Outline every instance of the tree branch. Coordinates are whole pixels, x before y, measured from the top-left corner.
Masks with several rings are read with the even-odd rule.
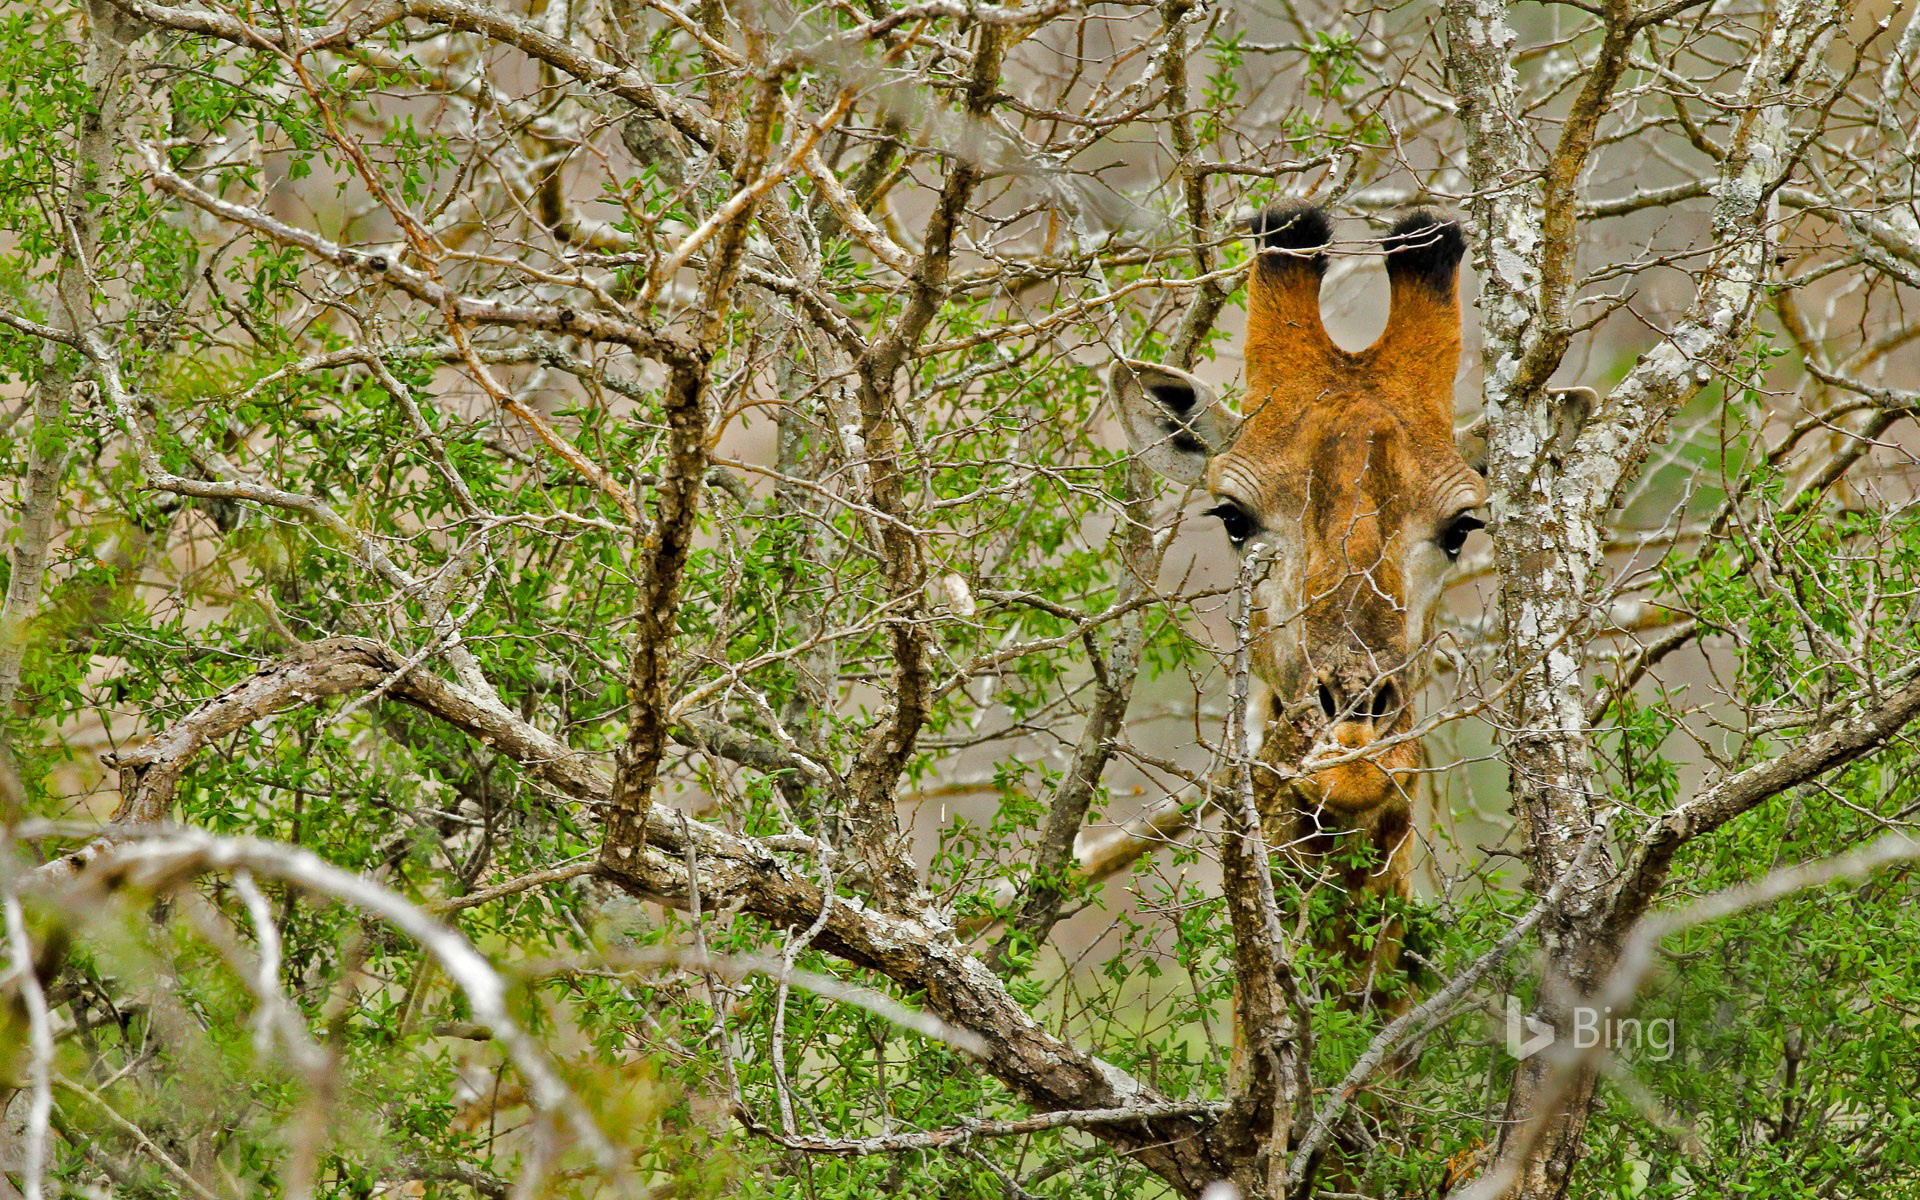
[[[1791,749],[1712,785],[1669,811],[1644,832],[1623,869],[1612,899],[1611,928],[1624,931],[1648,908],[1668,874],[1674,855],[1688,842],[1719,827],[1777,795],[1879,749],[1920,716],[1920,670],[1909,669],[1896,690],[1882,694],[1878,701],[1824,730],[1796,741]]]
[[[856,966],[878,971],[904,990],[922,994],[936,1016],[983,1041],[980,1064],[1025,1101],[1042,1110],[1164,1109],[1171,1102],[1122,1070],[1057,1038],[1028,1013],[950,927],[929,913],[913,917],[890,914],[824,890],[792,870],[766,842],[686,819],[655,803],[649,840],[614,877],[623,888],[644,899],[685,907],[692,897],[688,858],[697,864],[700,892],[707,904],[733,906],[779,927],[809,927],[826,915],[813,945]],[[322,699],[387,684],[389,695],[467,732],[590,809],[606,809],[612,785],[588,760],[535,727],[420,669],[392,679],[404,660],[366,638],[336,638],[306,646],[200,706],[138,750],[123,752],[115,762],[135,772],[133,797],[122,802],[120,824],[156,823],[196,753],[216,738],[262,718]],[[1210,1124],[1191,1115],[1158,1115],[1100,1126],[1095,1130],[1192,1197],[1225,1171],[1212,1144]],[[111,832],[88,847],[41,866],[36,874],[49,883],[111,856],[118,871],[205,870],[257,865],[249,843],[162,841],[158,850],[121,852]],[[302,859],[301,877],[334,879],[316,867]]]

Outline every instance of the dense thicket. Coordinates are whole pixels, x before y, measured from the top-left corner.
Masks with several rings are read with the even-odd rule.
[[[0,462],[9,553],[0,646],[0,893],[8,945],[0,981],[0,1195],[1193,1195],[1217,1178],[1259,1195],[1903,1196],[1919,1178],[1914,749],[1903,730],[1920,709],[1920,528],[1911,487],[1920,18],[1882,3],[1740,0],[1379,6],[1092,3],[370,0],[351,4],[26,0],[0,15]],[[1118,356],[1182,365],[1238,396],[1247,214],[1283,196],[1313,197],[1340,219],[1327,294],[1333,332],[1357,346],[1384,321],[1378,239],[1412,202],[1458,210],[1472,233],[1460,424],[1485,445],[1492,501],[1434,630],[1418,872],[1409,1017],[1347,1008],[1312,934],[1344,897],[1282,872],[1277,956],[1295,990],[1292,1040],[1254,1048],[1303,1084],[1277,1111],[1234,1070],[1233,931],[1219,897],[1215,789],[1233,773],[1234,556],[1205,505],[1129,462],[1101,377]],[[1557,1022],[1585,1002],[1643,1022],[1625,1044],[1514,1061],[1501,1047],[1506,997]]]

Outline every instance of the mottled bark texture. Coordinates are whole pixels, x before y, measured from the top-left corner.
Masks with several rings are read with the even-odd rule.
[[[1488,437],[1487,479],[1500,578],[1501,670],[1514,679],[1499,721],[1514,813],[1522,826],[1531,887],[1539,893],[1570,882],[1540,927],[1549,972],[1541,993],[1542,1015],[1564,1033],[1573,1003],[1597,992],[1618,954],[1624,924],[1611,898],[1630,883],[1607,854],[1580,857],[1580,848],[1600,826],[1606,806],[1588,740],[1585,637],[1604,572],[1605,522],[1681,403],[1719,375],[1739,351],[1765,294],[1794,119],[1815,101],[1803,85],[1806,64],[1832,32],[1840,12],[1830,3],[1786,1],[1770,5],[1735,100],[1742,112],[1715,179],[1714,242],[1687,313],[1596,406],[1547,387],[1565,357],[1583,228],[1576,219],[1577,188],[1630,50],[1654,16],[1654,6],[1612,2],[1601,8],[1601,42],[1556,143],[1544,159],[1537,157],[1514,64],[1516,38],[1504,0],[1451,0],[1446,6],[1448,63],[1464,127],[1480,246],[1483,393]],[[1538,1056],[1517,1066],[1493,1170],[1508,1194],[1535,1200],[1561,1197],[1577,1162],[1595,1084],[1592,1064],[1577,1064],[1574,1085],[1560,1089],[1556,1063]],[[1535,1104],[1554,1081],[1554,1112]]]

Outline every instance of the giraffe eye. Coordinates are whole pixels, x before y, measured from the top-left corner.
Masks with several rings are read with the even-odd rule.
[[[1205,515],[1218,517],[1231,543],[1237,547],[1242,545],[1260,529],[1257,523],[1243,508],[1231,502],[1224,502],[1206,511]]]
[[[1457,560],[1467,538],[1471,532],[1484,527],[1484,522],[1470,514],[1463,513],[1454,518],[1446,527],[1436,541],[1450,562]]]

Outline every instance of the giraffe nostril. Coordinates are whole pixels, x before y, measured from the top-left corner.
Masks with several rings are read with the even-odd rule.
[[[1317,694],[1318,701],[1324,713],[1329,720],[1336,718],[1339,714],[1339,707],[1332,691],[1326,683],[1322,682],[1319,686]]]
[[[1399,707],[1397,689],[1391,679],[1382,682],[1373,694],[1370,706],[1370,717],[1377,722],[1383,720],[1396,712]]]

